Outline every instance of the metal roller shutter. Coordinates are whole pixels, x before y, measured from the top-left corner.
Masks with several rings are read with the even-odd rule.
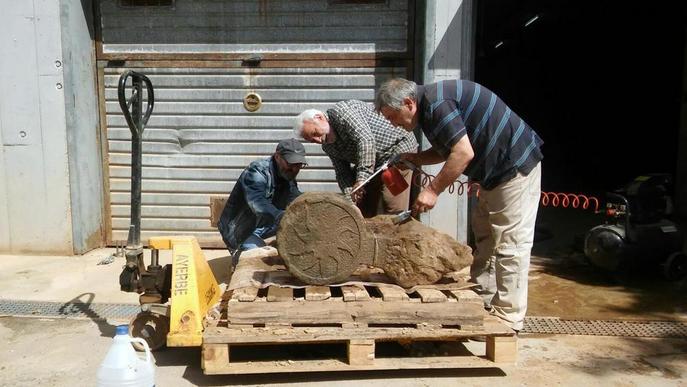
[[[218,233],[210,224],[209,196],[228,195],[241,171],[252,161],[272,155],[279,139],[292,137],[292,118],[307,107],[325,110],[340,100],[357,99],[371,102],[374,97],[375,84],[393,76],[406,75],[406,68],[378,67],[374,68],[270,68],[265,69],[221,68],[136,68],[151,79],[155,89],[155,108],[144,133],[143,154],[142,241],[154,236],[175,235],[195,235],[203,246],[224,246]],[[104,68],[104,92],[107,133],[107,163],[109,174],[109,205],[111,226],[108,242],[126,239],[129,224],[130,160],[130,133],[117,102],[117,85],[119,74],[126,68]],[[318,144],[305,144],[309,166],[298,175],[299,185],[303,191],[339,191],[330,162]],[[252,114],[243,107],[242,99],[249,92],[257,92],[262,98],[263,106]]]

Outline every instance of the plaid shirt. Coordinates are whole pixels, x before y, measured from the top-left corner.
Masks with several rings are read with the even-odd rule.
[[[326,112],[330,127],[335,133],[335,141],[329,144],[324,143],[321,148],[330,158],[334,167],[339,187],[348,196],[355,182],[364,180],[392,156],[398,153],[417,152],[418,145],[413,133],[394,126],[380,114],[374,111],[372,105],[358,100],[350,100],[340,102]]]

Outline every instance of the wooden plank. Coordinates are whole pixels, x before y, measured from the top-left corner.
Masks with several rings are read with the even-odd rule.
[[[426,323],[419,323],[421,324],[417,324],[417,329],[441,329],[442,327],[442,325],[440,324]],[[461,328],[462,330],[462,325]]]
[[[240,259],[248,259],[261,258],[274,257],[278,255],[278,250],[274,247],[268,246],[261,247],[241,252]]]
[[[293,301],[293,289],[286,287],[283,288],[278,286],[269,286],[267,296],[267,302],[276,302]]]
[[[414,369],[449,369],[472,368],[487,368],[494,367],[494,363],[484,358],[476,356],[434,356],[426,357],[376,358],[372,364],[352,365],[338,359],[310,360],[268,361],[237,362],[229,364],[216,363],[206,364],[204,370],[204,374],[249,374],[272,373],[319,372],[346,371],[387,370]]]
[[[278,329],[289,328],[292,326],[290,324],[282,323],[266,323],[265,326],[267,328],[274,328]]]
[[[281,322],[293,324],[339,324],[347,322],[361,322],[371,324],[417,324],[422,322],[449,325],[458,325],[465,324],[474,326],[482,324],[485,313],[481,304],[467,303],[452,303],[450,309],[440,304],[424,303],[412,303],[403,301],[391,302],[336,302],[318,303],[296,300],[283,303],[283,307],[277,309],[260,305],[253,305],[246,303],[230,303],[227,308],[227,319],[229,323],[256,324],[271,322]]]
[[[219,219],[229,197],[223,194],[222,196],[210,196],[210,224],[212,228],[217,227]]]
[[[209,327],[203,332],[203,343],[254,344],[269,344],[333,342],[341,342],[354,339],[372,339],[384,341],[398,340],[431,341],[452,341],[458,339],[479,336],[513,336],[514,332],[494,316],[487,316],[482,328],[474,331],[466,331],[455,328],[440,328],[427,326],[428,329],[376,327],[359,326],[355,328],[320,327],[257,328],[245,325],[229,325],[225,327]],[[347,323],[352,325],[357,323]]]
[[[329,286],[308,286],[305,290],[305,299],[309,301],[317,301],[326,300],[331,297],[331,292]]]
[[[517,336],[507,336],[503,337],[495,336],[486,336],[486,357],[493,362],[502,363],[515,363],[517,360]]]
[[[348,361],[349,365],[370,365],[374,363],[375,357],[375,341],[368,339],[356,339],[348,341]]]
[[[229,345],[225,344],[203,344],[202,348],[201,361],[201,366],[204,370],[216,368],[219,365],[228,365],[230,360],[230,356]]]
[[[378,288],[383,297],[384,302],[391,301],[408,301],[410,298],[403,289],[397,286],[393,285],[379,285]]]
[[[483,301],[481,297],[471,289],[464,289],[460,290],[450,290],[449,292],[455,297],[458,302],[478,303],[483,305]]]
[[[436,289],[417,289],[416,291],[420,296],[423,303],[429,303],[446,302],[448,298],[444,293]]]
[[[234,289],[231,300],[233,301],[246,302],[251,302],[255,301],[259,289],[255,287],[248,287],[244,288]]]
[[[367,291],[364,287],[352,286],[342,286],[341,289],[343,294],[343,298],[345,302],[356,301],[365,301],[370,300],[370,296]]]
[[[341,328],[346,329],[355,329],[366,328],[369,326],[365,323],[362,323],[355,322],[351,323],[343,323],[341,324]]]

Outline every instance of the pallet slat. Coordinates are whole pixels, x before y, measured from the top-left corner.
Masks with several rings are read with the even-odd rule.
[[[234,289],[231,300],[242,302],[251,302],[255,301],[258,293],[258,289],[254,287],[248,287],[244,288]]]
[[[367,291],[363,286],[363,288],[356,286],[344,286],[340,288],[342,289],[343,297],[345,302],[356,301],[366,301],[370,300],[370,296]]]
[[[236,363],[211,363],[206,361],[203,365],[205,374],[248,374],[271,373],[320,372],[345,371],[388,370],[415,369],[444,369],[467,368],[485,368],[494,367],[494,363],[484,358],[475,356],[442,356],[440,357],[427,357],[375,358],[373,364],[359,365],[351,365],[339,359],[280,361],[256,361]]]
[[[455,297],[458,302],[462,302],[475,303],[483,304],[482,298],[472,290],[466,289],[461,290],[450,290],[449,292]]]
[[[319,301],[326,300],[331,298],[331,289],[327,286],[308,286],[305,290],[305,299],[309,301]]]
[[[293,301],[293,288],[284,288],[277,286],[269,286],[267,296],[267,302],[276,302]]]
[[[347,350],[348,348],[348,361],[349,365],[370,365],[374,364],[375,358],[375,341],[368,339],[355,339],[353,340],[349,340]]]
[[[450,307],[442,307],[429,303],[412,303],[404,301],[388,302],[339,302],[315,303],[303,301],[285,301],[278,309],[257,307],[250,303],[230,303],[227,308],[227,321],[232,324],[261,324],[273,322],[296,324],[339,324],[351,322],[361,322],[371,324],[407,324],[430,323],[452,325],[463,325],[478,326],[482,324],[484,311],[481,304],[469,303],[452,303]]]
[[[378,288],[383,297],[383,301],[408,301],[410,298],[403,289],[397,286],[393,285],[387,286],[378,286]]]
[[[429,303],[446,302],[448,298],[444,293],[438,290],[434,289],[417,289],[417,292],[420,296],[423,303]]]
[[[497,336],[487,336],[486,341],[486,357],[494,362],[505,363],[503,362],[514,363],[517,361],[517,336],[495,337]]]
[[[371,339],[387,341],[407,339],[417,341],[443,341],[480,336],[508,337],[515,335],[513,331],[502,323],[495,316],[485,316],[482,328],[469,331],[456,328],[436,328],[420,329],[404,327],[370,327],[360,326],[356,328],[318,327],[269,327],[262,328],[243,325],[229,325],[225,327],[208,327],[204,332],[203,343],[257,344],[314,343],[340,342],[353,339]]]
[[[478,332],[466,332],[460,329],[444,328],[417,329],[411,328],[374,328],[364,327],[352,329],[325,327],[320,328],[302,327],[273,327],[255,328],[240,326],[224,328],[210,327],[205,330],[202,357],[202,365],[205,374],[233,374],[334,371],[398,369],[425,369],[450,368],[493,367],[495,363],[514,363],[517,358],[517,336],[495,317],[491,316],[485,318],[484,328]],[[334,355],[329,359],[307,360],[294,359],[280,360],[270,360],[252,359],[248,361],[231,361],[229,350],[233,347],[239,350],[245,345],[255,345],[270,344],[274,345],[333,343],[344,342],[347,346],[347,359],[341,359]],[[458,342],[456,344],[461,350],[458,356],[434,353],[419,357],[410,355],[405,357],[377,358],[375,352],[377,341],[399,340],[405,342],[412,341],[446,341],[455,342],[467,337],[473,337],[478,335],[486,335],[486,357],[476,356]]]

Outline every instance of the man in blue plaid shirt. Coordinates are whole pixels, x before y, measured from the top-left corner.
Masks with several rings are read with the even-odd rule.
[[[356,100],[341,101],[325,112],[313,109],[306,110],[297,117],[294,126],[295,134],[309,142],[321,144],[323,150],[331,159],[339,186],[344,194],[356,203],[365,217],[370,217],[380,213],[395,214],[408,209],[410,193],[409,187],[395,197],[382,183],[379,174],[371,182],[351,195],[352,191],[370,176],[393,155],[401,153],[416,152],[418,145],[413,134],[394,126],[380,114],[376,112],[371,104]],[[409,184],[413,171],[402,171],[403,176]]]

